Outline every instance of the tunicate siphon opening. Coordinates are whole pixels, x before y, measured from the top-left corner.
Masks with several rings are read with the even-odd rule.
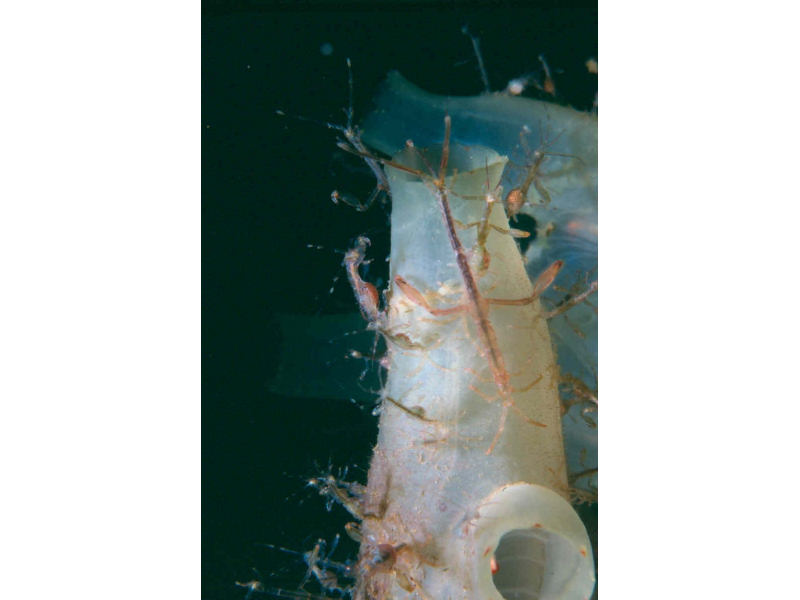
[[[579,566],[580,558],[575,551],[575,547],[561,536],[543,529],[531,528],[511,530],[502,536],[495,552],[496,569],[492,576],[493,583],[505,600],[545,600],[562,597]]]

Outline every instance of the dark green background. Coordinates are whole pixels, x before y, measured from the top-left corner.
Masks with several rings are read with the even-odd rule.
[[[305,571],[296,558],[258,545],[265,542],[307,551],[318,537],[332,538],[348,518],[338,506],[328,513],[322,500],[303,482],[328,464],[350,466],[351,475],[362,480],[376,432],[376,419],[352,402],[279,397],[269,394],[268,383],[280,356],[282,340],[274,318],[276,313],[328,314],[354,311],[354,301],[343,277],[328,294],[334,276],[341,275],[341,253],[355,235],[367,233],[375,244],[373,256],[384,256],[388,245],[387,212],[378,206],[363,214],[330,202],[330,190],[345,188],[365,198],[374,183],[361,165],[335,149],[335,132],[310,123],[276,117],[275,109],[343,124],[347,97],[345,57],[353,59],[356,118],[366,114],[378,85],[390,69],[397,69],[414,83],[431,92],[470,95],[483,91],[469,39],[460,32],[465,23],[479,36],[492,89],[500,89],[513,77],[539,69],[537,54],[544,53],[554,73],[561,102],[588,109],[594,97],[596,78],[587,74],[583,61],[597,54],[597,8],[527,8],[527,4],[235,2],[206,2],[203,7],[202,44],[202,318],[202,598],[244,598],[246,592],[233,583],[255,578],[254,567],[269,586],[294,589]],[[368,278],[380,280],[382,261],[375,261]],[[356,546],[343,543],[336,556],[344,559]],[[332,56],[323,56],[318,48],[327,41],[334,47]],[[338,368],[315,363],[309,356],[309,368]],[[322,246],[322,250],[307,249],[307,243]]]

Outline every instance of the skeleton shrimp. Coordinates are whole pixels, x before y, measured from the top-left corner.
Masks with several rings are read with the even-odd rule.
[[[360,212],[368,210],[377,199],[390,193],[388,181],[384,172],[380,165],[380,161],[369,153],[361,138],[362,133],[359,127],[353,124],[353,77],[351,60],[347,58],[349,100],[348,108],[344,110],[346,118],[346,125],[340,125],[329,122],[322,122],[315,119],[297,115],[292,115],[280,109],[274,111],[280,116],[294,118],[298,120],[314,123],[340,132],[345,138],[337,140],[337,146],[343,150],[362,157],[376,179],[375,187],[366,201],[362,202],[349,193],[332,190],[330,197],[334,204],[343,203]]]
[[[509,409],[514,408],[527,422],[542,427],[546,426],[521,414],[510,395],[516,391],[510,384],[510,374],[499,346],[496,334],[488,315],[489,305],[520,306],[533,302],[551,283],[563,265],[562,261],[556,261],[541,274],[535,283],[533,292],[530,296],[517,299],[500,299],[484,297],[479,290],[477,282],[469,265],[468,255],[456,232],[457,223],[452,214],[447,188],[445,182],[450,150],[451,117],[447,114],[444,119],[445,127],[442,152],[437,175],[429,165],[430,176],[419,170],[388,160],[367,156],[385,165],[411,174],[429,183],[435,196],[451,248],[455,254],[456,264],[462,280],[466,303],[443,309],[433,308],[420,292],[399,275],[393,281],[409,300],[418,305],[435,317],[466,312],[476,326],[481,349],[487,358],[492,378],[500,393],[502,400],[502,410],[498,429],[486,453],[491,454],[504,429]],[[370,317],[373,322],[378,318],[376,299],[378,295],[358,278],[353,287],[363,314]],[[364,245],[359,243],[348,266],[349,272],[357,274],[357,267],[363,254]],[[351,150],[354,154],[363,155],[363,152]],[[413,149],[413,143],[408,143],[409,147]]]

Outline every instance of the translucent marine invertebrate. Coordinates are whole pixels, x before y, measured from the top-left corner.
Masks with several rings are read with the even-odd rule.
[[[447,97],[426,93],[395,72],[389,75],[376,100],[377,107],[363,123],[363,138],[367,145],[389,155],[411,138],[417,146],[431,145],[441,140],[444,113],[451,115],[454,138],[461,144],[489,147],[510,158],[500,180],[504,190],[521,190],[534,167],[539,187],[545,189],[550,200],[546,201],[534,185],[527,186],[524,200],[517,202],[516,211],[534,219],[534,233],[525,253],[528,275],[534,280],[555,261],[564,261],[559,276],[542,295],[542,303],[548,311],[550,333],[554,342],[563,388],[570,397],[576,382],[597,397],[597,116],[549,103],[500,94],[489,94],[473,97]],[[597,405],[587,400],[585,393],[580,400],[566,405],[563,421],[569,472],[574,474],[597,468]],[[574,481],[583,493],[597,494],[597,471]]]
[[[386,327],[392,334],[401,331],[414,347],[389,344],[389,368],[383,403],[379,435],[363,500],[362,544],[355,598],[502,598],[520,585],[534,598],[582,598],[590,596],[594,581],[590,544],[579,518],[567,502],[568,486],[561,430],[557,372],[546,319],[513,238],[508,233],[508,221],[500,204],[492,205],[489,218],[496,229],[484,241],[491,260],[485,274],[479,278],[464,249],[476,247],[478,231],[467,227],[457,234],[452,219],[469,224],[482,219],[487,188],[497,185],[507,160],[488,148],[451,146],[446,125],[443,145],[423,155],[412,146],[395,156],[388,169],[393,198],[391,268],[395,286],[391,294]],[[374,561],[383,546],[402,550],[389,569],[375,569]],[[439,172],[425,177],[422,168],[439,164]],[[467,309],[459,311],[431,306],[460,306],[466,297]],[[505,418],[511,405],[520,418]]]
[[[387,154],[406,148],[386,164],[392,196],[392,283],[386,311],[379,314],[378,296],[357,272],[367,244],[356,244],[345,263],[363,315],[387,333],[389,372],[381,397],[380,431],[366,489],[348,501],[350,511],[361,521],[356,533],[362,544],[351,593],[356,598],[589,598],[593,585],[592,553],[586,531],[566,499],[584,498],[596,490],[596,308],[596,245],[596,121],[594,117],[549,104],[499,95],[460,99],[436,97],[418,90],[394,73],[378,98],[378,108],[364,123],[364,142]],[[514,210],[532,215],[536,223],[524,266],[501,203],[486,201],[500,186],[521,191]],[[568,440],[566,454],[561,436],[562,398],[568,399],[563,421]],[[452,117],[452,146],[442,125],[445,113]],[[450,225],[441,208],[444,194],[453,213]]]

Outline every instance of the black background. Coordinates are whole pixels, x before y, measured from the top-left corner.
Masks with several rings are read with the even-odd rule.
[[[376,417],[351,402],[280,397],[270,394],[268,384],[280,356],[281,337],[274,318],[277,313],[324,314],[354,312],[354,301],[343,277],[328,294],[333,278],[341,273],[339,253],[355,236],[366,232],[375,244],[375,256],[387,250],[387,210],[376,207],[363,214],[330,202],[330,192],[346,182],[348,190],[365,198],[374,182],[357,161],[346,158],[335,146],[336,133],[309,122],[277,117],[276,109],[324,121],[343,123],[348,100],[346,56],[353,61],[355,119],[368,113],[371,99],[388,71],[395,69],[426,91],[469,96],[483,91],[470,40],[460,32],[465,23],[479,38],[492,89],[501,89],[512,78],[541,68],[536,56],[543,52],[553,72],[560,102],[584,109],[591,106],[598,81],[583,66],[587,58],[597,57],[597,5],[531,8],[526,4],[483,3],[204,2],[202,26],[202,429],[202,598],[244,598],[246,591],[233,583],[261,577],[267,586],[295,589],[305,570],[295,557],[258,545],[270,543],[307,551],[318,537],[332,538],[348,518],[338,506],[326,513],[324,502],[303,483],[327,465],[349,465],[351,476],[362,479],[376,434]],[[319,47],[326,42],[334,46],[331,56],[322,55]],[[355,550],[343,541],[339,559]],[[380,264],[375,264],[369,279],[380,280]],[[309,368],[324,368],[309,359]]]

